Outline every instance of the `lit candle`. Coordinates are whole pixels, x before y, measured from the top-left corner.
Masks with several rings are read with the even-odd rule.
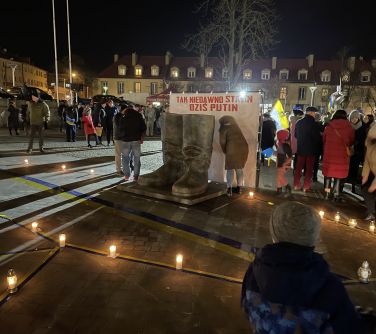
[[[24,160],[25,164],[28,164],[29,163],[28,159],[26,159]]]
[[[324,218],[325,212],[321,210],[320,209],[319,214],[322,220]]]
[[[368,283],[369,281],[369,279],[372,273],[369,267],[369,265],[367,261],[364,261],[361,266],[358,270],[358,277],[360,281],[360,282],[364,283]]]
[[[254,192],[250,191],[249,194],[249,196],[252,200],[254,197]]]
[[[31,224],[32,228],[32,232],[37,232],[38,230],[38,223],[36,222],[34,222]]]
[[[181,270],[182,268],[183,259],[183,255],[181,254],[177,254],[176,257],[176,268],[177,270]]]
[[[60,234],[59,237],[59,243],[60,247],[65,247],[66,239],[66,235],[64,234]]]
[[[376,222],[372,221],[370,223],[369,229],[371,233],[374,233],[375,231],[375,223]]]
[[[116,258],[116,245],[111,245],[109,248],[110,253],[109,256],[113,258]]]
[[[7,274],[8,292],[11,293],[15,293],[17,290],[17,277],[15,271],[12,269],[10,269]]]
[[[93,174],[94,173],[94,169],[91,169],[90,172],[91,173]]]
[[[339,212],[337,212],[334,218],[336,222],[339,222],[340,220],[340,216]]]
[[[62,169],[65,170],[66,169],[66,165],[62,165]]]
[[[357,223],[355,219],[350,219],[349,222],[349,226],[353,228],[355,228],[357,225]]]

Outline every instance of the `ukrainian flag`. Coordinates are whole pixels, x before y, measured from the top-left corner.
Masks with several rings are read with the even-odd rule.
[[[271,116],[274,120],[276,123],[277,131],[281,129],[285,129],[289,128],[289,123],[287,118],[285,114],[284,115],[284,110],[281,102],[279,101],[281,100],[277,100],[273,107],[271,112]]]

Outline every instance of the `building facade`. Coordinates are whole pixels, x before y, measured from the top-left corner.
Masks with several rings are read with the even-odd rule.
[[[331,103],[330,96],[340,88],[343,95],[341,106],[346,109],[362,108],[370,111],[374,110],[376,103],[376,59],[367,61],[362,58],[351,57],[343,61],[337,60],[324,60],[316,59],[313,54],[301,59],[289,59],[273,57],[269,59],[250,60],[245,63],[234,90],[263,91],[263,106],[265,110],[270,109],[277,99],[280,99],[287,112],[296,106],[304,108],[312,104],[324,111],[328,110]],[[140,56],[135,53],[120,58],[115,54],[113,63],[100,73],[93,88],[93,94],[105,94],[119,96],[144,105],[147,96],[159,93],[167,89],[174,92],[195,92],[199,93],[224,92],[229,89],[227,71],[217,57],[174,57],[168,52],[163,56]]]
[[[27,59],[23,59],[19,58],[9,57],[5,54],[0,55],[0,87],[6,90],[7,89],[14,86],[22,86],[24,85],[36,87],[46,92],[48,91],[47,75],[47,71],[31,64]]]

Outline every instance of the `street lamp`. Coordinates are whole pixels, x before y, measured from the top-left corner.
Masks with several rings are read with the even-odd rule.
[[[311,92],[311,101],[310,106],[314,106],[313,105],[314,92],[315,92],[317,88],[316,86],[313,86],[309,87],[309,88]]]

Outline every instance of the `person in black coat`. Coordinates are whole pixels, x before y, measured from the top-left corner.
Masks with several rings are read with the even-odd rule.
[[[114,104],[113,100],[109,100],[106,105],[105,110],[106,115],[105,122],[105,127],[107,143],[107,146],[109,146],[111,141],[112,141],[114,145],[113,130],[113,121],[114,117],[118,111]]]
[[[262,151],[273,147],[275,143],[276,127],[275,121],[272,119],[269,113],[264,113],[263,117],[262,130],[261,143],[261,147]],[[264,156],[262,153],[261,160],[263,164],[264,162]]]
[[[319,123],[315,121],[315,117],[318,110],[314,107],[306,107],[305,117],[297,122],[295,128],[295,137],[297,140],[297,154],[298,156],[296,168],[294,172],[294,190],[301,190],[301,185],[300,181],[303,168],[305,170],[303,190],[306,192],[311,190],[312,179],[315,160],[322,150],[322,142],[321,127]]]
[[[364,326],[354,308],[342,283],[334,274],[330,272],[328,264],[320,254],[314,252],[314,247],[319,239],[321,220],[316,211],[310,207],[298,202],[285,202],[277,207],[272,214],[270,221],[270,231],[274,243],[265,246],[257,251],[255,259],[246,272],[243,282],[241,298],[241,304],[256,334],[263,333],[325,333],[348,334],[364,334]]]
[[[19,136],[18,128],[19,130],[19,110],[20,109],[16,108],[14,101],[10,101],[9,103],[8,112],[9,113],[8,118],[8,127],[10,135],[12,136],[12,129],[14,129],[17,136],[18,134]]]
[[[106,119],[106,114],[105,110],[106,102],[104,101],[100,102],[102,103],[97,103],[94,107],[93,111],[92,116],[94,127],[102,128],[102,131],[105,125]],[[102,143],[102,133],[101,131],[100,136],[98,132],[97,135],[99,142],[100,145],[104,145]]]

